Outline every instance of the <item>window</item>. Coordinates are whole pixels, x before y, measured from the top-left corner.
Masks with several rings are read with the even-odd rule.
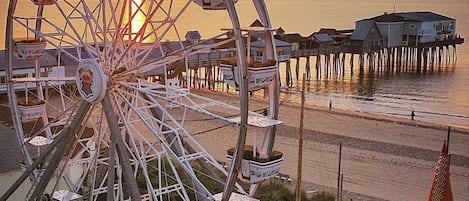
[[[285,48],[283,48],[279,51],[277,51],[277,55],[284,56],[285,55],[289,55],[290,50]]]
[[[13,75],[13,78],[24,78],[28,77],[28,76],[27,72],[26,74],[17,74]]]
[[[437,31],[441,31],[443,27],[442,23],[441,22],[436,25],[436,29]]]
[[[416,29],[416,25],[414,24],[410,24],[409,27],[409,29],[414,30]]]
[[[402,41],[406,42],[404,41],[408,41],[408,35],[403,35],[402,40]]]

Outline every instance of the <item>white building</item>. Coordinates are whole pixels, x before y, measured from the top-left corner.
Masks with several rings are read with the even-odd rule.
[[[431,12],[423,12],[417,12],[385,13],[382,15],[365,20],[374,20],[384,39],[384,47],[392,47],[409,46],[414,47],[420,44],[425,43],[442,41],[452,39],[454,39],[456,34],[456,20],[452,18]]]

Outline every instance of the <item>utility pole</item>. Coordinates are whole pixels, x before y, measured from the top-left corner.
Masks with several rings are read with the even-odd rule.
[[[450,140],[451,128],[449,125],[447,133],[447,144],[446,149],[448,150],[446,150],[449,155]]]
[[[340,182],[340,193],[339,200],[342,201],[343,199],[343,175],[344,177],[343,173],[341,173]]]
[[[304,124],[304,117],[305,97],[305,85],[306,75],[307,74],[303,73],[302,80],[301,102],[300,123],[299,143],[298,156],[297,178],[296,193],[296,201],[301,201],[301,191],[302,171],[302,165],[303,145]]]
[[[340,200],[341,184],[341,164],[342,148],[342,143],[340,143],[339,146],[339,153],[338,168],[338,172],[337,185],[337,189],[336,200],[338,201]]]

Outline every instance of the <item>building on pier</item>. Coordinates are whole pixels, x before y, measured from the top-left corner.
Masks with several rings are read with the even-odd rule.
[[[266,62],[267,60],[265,54],[266,50],[265,49],[265,40],[261,39],[250,43],[250,55],[253,62]],[[277,56],[277,61],[279,62],[283,62],[288,61],[291,57],[291,48],[292,44],[289,43],[281,40],[275,39],[274,42],[276,46]]]
[[[388,14],[388,13],[368,19],[362,21],[373,21],[377,26],[383,35],[385,43],[385,47],[399,47],[401,46],[416,47],[420,44],[456,39],[456,20],[452,18],[431,12],[404,12],[402,13],[394,13]]]
[[[339,74],[344,75],[346,55],[350,60],[350,70],[353,74],[355,60],[354,56],[358,55],[358,61],[361,71],[367,67],[372,70],[376,67],[380,71],[400,71],[401,69],[424,72],[428,69],[433,70],[435,64],[444,62],[449,63],[451,59],[455,62],[457,57],[455,46],[464,43],[464,39],[456,33],[456,20],[452,18],[431,12],[403,12],[399,13],[385,13],[381,15],[356,21],[354,29],[339,30],[332,28],[322,28],[318,31],[306,36],[296,33],[288,33],[282,28],[275,30],[264,30],[262,23],[258,20],[253,22],[249,27],[243,28],[243,32],[248,33],[244,38],[244,43],[249,44],[246,50],[253,63],[266,63],[262,36],[267,32],[276,31],[274,35],[277,55],[277,62],[286,62],[285,76],[287,85],[292,84],[292,72],[290,66],[292,58],[296,60],[296,76],[298,80],[300,59],[306,59],[305,71],[307,75],[307,80],[311,78],[310,62],[316,62],[316,76],[319,77],[324,71],[326,75]],[[170,78],[178,77],[183,80],[187,77],[193,80],[184,80],[188,85],[214,88],[214,83],[223,81],[219,68],[223,60],[236,57],[236,50],[234,41],[230,39],[231,30],[226,30],[226,35],[210,39],[203,39],[198,30],[187,32],[183,41],[167,41],[161,42],[160,47],[146,47],[144,43],[140,48],[148,48],[148,58],[157,58],[169,54],[186,54],[183,59],[176,61],[164,61],[160,65],[167,65],[167,68],[160,68],[150,67],[157,70],[148,71],[153,80],[162,80],[162,75],[166,75]],[[44,72],[54,73],[60,76],[74,76],[75,70],[76,62],[68,61],[65,54],[57,55],[54,50],[46,50],[45,56],[40,59],[40,65],[44,67]],[[34,76],[34,69],[31,62],[13,60],[13,65],[18,67],[14,72],[23,75]],[[207,48],[202,51],[190,48],[195,44],[201,44]],[[0,68],[0,81],[4,82],[4,73],[1,65]],[[71,54],[77,54],[78,49],[64,50]],[[0,93],[3,89],[5,85],[0,85]],[[44,62],[56,64],[43,64]],[[312,56],[314,60],[310,60]]]
[[[280,27],[276,32],[275,39],[290,43],[291,45],[291,52],[290,54],[291,58],[295,58],[302,57],[309,55],[313,55],[312,54],[311,50],[316,49],[317,49],[319,45],[312,40],[309,39],[309,37],[305,37],[301,35],[298,33],[285,33],[285,31]]]
[[[358,54],[358,62],[361,73],[366,68],[373,72],[376,68],[379,72],[386,71],[390,72],[406,70],[420,73],[428,70],[432,71],[442,63],[456,62],[457,58],[456,45],[464,43],[464,39],[456,33],[456,19],[431,12],[418,12],[385,13],[381,15],[356,21],[354,29],[344,30],[337,30],[333,28],[322,28],[308,37],[304,37],[296,33],[285,33],[284,29],[280,29],[275,37],[292,43],[292,58],[296,59],[296,73],[300,72],[298,64],[301,58],[306,58],[305,70],[308,78],[310,57],[315,57],[317,77],[322,71],[327,75],[333,73],[344,75],[345,67],[345,57],[350,58],[350,70],[352,74],[356,60],[354,56]],[[291,76],[290,63],[286,61],[287,71],[286,80],[287,84],[292,83]]]
[[[187,41],[188,41],[192,44],[196,44],[199,43],[202,38],[202,37],[199,31],[195,30],[191,31],[188,31],[185,35],[186,42]]]
[[[363,20],[356,22],[356,28],[351,35],[349,43],[344,46],[350,46],[346,52],[354,54],[360,54],[367,53],[375,51],[379,51],[383,46],[383,37],[375,22],[371,20]]]

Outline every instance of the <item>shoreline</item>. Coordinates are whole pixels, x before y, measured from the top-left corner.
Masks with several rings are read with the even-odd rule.
[[[344,180],[344,190],[361,197],[352,196],[354,200],[424,200],[430,191],[431,183],[443,142],[447,135],[447,127],[439,124],[419,121],[411,122],[410,119],[390,117],[374,114],[336,109],[330,111],[326,108],[307,104],[305,115],[305,131],[303,161],[303,177],[302,182],[312,184],[304,186],[306,191],[313,191],[322,190],[316,186],[324,186],[328,189],[334,189],[337,182],[337,166],[338,144],[343,143],[342,169],[345,175]],[[283,152],[285,157],[281,172],[290,175],[290,178],[295,179],[296,172],[298,145],[300,106],[292,102],[284,101],[279,108],[279,120],[284,123],[277,127],[277,132],[274,149]],[[450,152],[452,156],[451,179],[455,200],[460,200],[469,196],[469,156],[469,135],[467,130],[459,128],[452,128]],[[217,152],[233,146],[236,141],[237,135],[236,131],[228,133],[228,129],[223,129],[219,131],[207,133],[199,137],[202,143],[209,144],[209,152],[214,154],[218,160],[223,160],[224,156]],[[210,98],[235,105],[240,104],[237,94],[204,90],[192,90],[191,92]],[[267,107],[268,103],[265,99],[257,97],[250,97],[250,111]],[[200,125],[199,130],[206,126]]]
[[[384,122],[397,123],[403,125],[435,129],[446,130],[450,127],[452,131],[455,131],[469,135],[469,129],[456,126],[450,126],[446,125],[435,122],[431,122],[419,120],[411,120],[409,114],[409,119],[404,118],[400,117],[386,115],[366,112],[354,110],[347,110],[339,108],[334,108],[329,112],[328,109],[321,107],[317,105],[305,105],[307,110],[314,110],[323,112],[327,112],[335,114],[344,115],[352,117],[361,118],[378,121]],[[288,102],[291,106],[296,107],[300,107],[296,103],[292,102]]]
[[[344,144],[343,152],[344,194],[358,200],[422,200],[430,189],[430,183],[443,141],[446,137],[446,127],[439,125],[417,121],[412,123],[410,119],[385,117],[367,113],[334,109],[330,112],[326,108],[307,104],[305,115],[305,142],[303,183],[305,191],[312,191],[334,189],[336,183],[337,147],[339,142]],[[295,180],[298,148],[297,142],[300,105],[284,100],[279,108],[279,119],[284,123],[277,128],[278,132],[274,145],[275,149],[284,153],[285,157],[281,172],[288,175]],[[460,132],[455,128],[453,133],[451,151],[454,155],[451,168],[451,178],[455,200],[469,196],[469,184],[467,180],[469,176],[469,154],[469,136],[467,131]],[[225,161],[225,150],[233,146],[236,142],[238,129],[231,127],[225,127],[220,130],[206,132],[196,137],[203,145],[217,160]],[[190,89],[192,93],[236,106],[240,104],[238,94],[204,90]],[[186,126],[191,132],[204,131],[215,126],[226,124],[226,122],[214,120],[210,124],[198,121],[187,121]],[[250,110],[264,109],[268,104],[267,100],[259,97],[250,97]],[[191,118],[199,118],[195,112]],[[369,191],[370,187],[376,190]],[[253,137],[251,133],[249,138]]]
[[[384,122],[395,123],[403,125],[434,129],[443,130],[447,130],[449,126],[453,132],[455,131],[469,135],[469,128],[465,128],[458,126],[450,126],[443,124],[435,122],[424,121],[420,120],[411,120],[410,115],[408,119],[403,117],[393,116],[376,113],[365,112],[356,110],[350,110],[339,108],[334,108],[334,106],[330,112],[327,107],[323,107],[319,105],[313,104],[309,104],[305,103],[305,111],[309,110],[327,113],[342,115],[359,118]],[[227,92],[215,91],[204,89],[192,89],[191,87],[191,91],[200,95],[203,94],[210,93],[238,98],[237,93]],[[300,108],[300,103],[294,101],[284,100],[280,99],[280,106],[284,106],[291,107],[298,109]],[[268,104],[266,99],[262,97],[254,95],[255,96],[250,96],[250,99]]]

